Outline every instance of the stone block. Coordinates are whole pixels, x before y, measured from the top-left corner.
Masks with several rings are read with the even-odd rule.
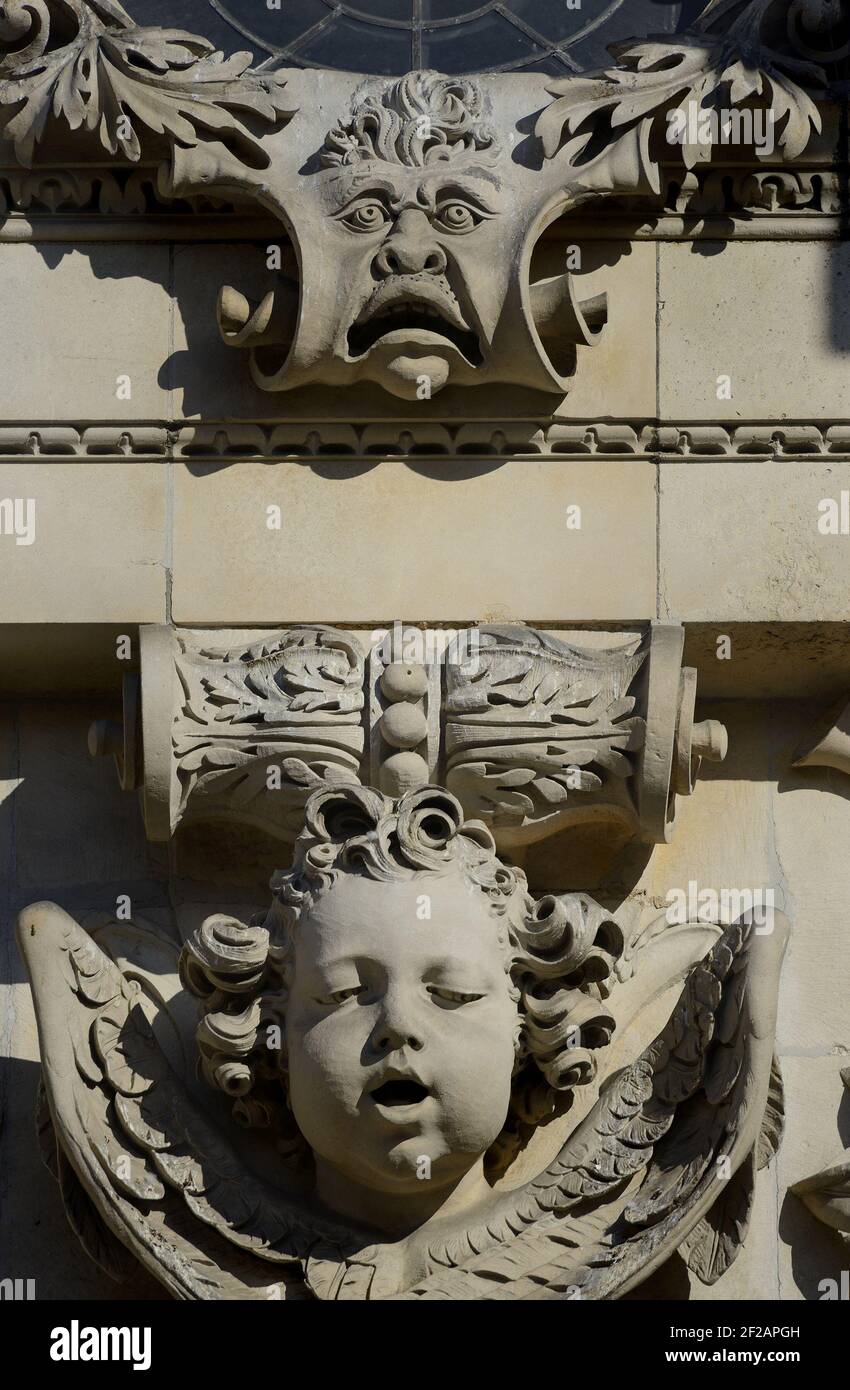
[[[826,534],[827,506],[835,503],[837,524],[842,529],[842,492],[845,496],[844,518],[850,530],[850,463],[782,462],[663,464],[660,469],[660,542],[659,575],[660,617],[695,622],[773,622],[846,620],[850,615],[850,592],[847,581],[850,558],[850,534]]]
[[[0,299],[3,305],[3,371],[0,380],[0,420],[29,422],[167,419],[169,415],[167,380],[171,309],[168,246],[90,244],[80,250],[63,245],[4,244],[0,264]]]
[[[179,623],[382,622],[403,614],[409,620],[488,622],[516,620],[638,620],[655,615],[655,495],[653,466],[647,463],[570,463],[558,460],[491,464],[473,461],[454,467],[389,460],[364,467],[333,463],[178,467],[175,478],[173,619]],[[280,507],[280,529],[268,529],[269,507]],[[568,508],[580,506],[581,529],[570,528]]]
[[[0,621],[5,623],[118,622],[126,623],[162,621],[166,614],[166,513],[167,469],[159,464],[27,464],[0,465],[0,514],[4,521],[0,542]],[[15,514],[5,503],[21,503],[19,534],[7,533],[6,518]],[[34,537],[31,543],[19,544],[29,533]],[[29,531],[28,517],[35,522]]]
[[[850,245],[817,241],[660,243],[659,308],[659,409],[661,418],[678,423],[683,420],[799,419],[840,418],[850,415],[850,374],[848,368],[850,305]],[[718,377],[730,377],[731,399],[718,398]]]

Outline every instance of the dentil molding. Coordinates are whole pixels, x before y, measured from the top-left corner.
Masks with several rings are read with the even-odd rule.
[[[794,461],[800,458],[844,459],[850,456],[850,421],[754,421],[743,423],[680,422],[659,425],[638,421],[569,421],[498,419],[453,421],[395,417],[391,419],[353,422],[322,418],[286,421],[230,421],[176,422],[171,426],[153,422],[118,422],[89,425],[19,421],[0,425],[0,459],[56,461],[64,459],[212,462],[250,460],[393,458],[499,458],[542,457],[615,459],[625,457],[674,462],[721,459]]]

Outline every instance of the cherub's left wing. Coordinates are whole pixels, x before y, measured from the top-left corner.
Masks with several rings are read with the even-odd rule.
[[[633,1064],[611,1077],[597,1103],[546,1170],[515,1194],[482,1226],[429,1251],[431,1272],[407,1296],[470,1298],[607,1298],[621,1296],[641,1282],[679,1248],[693,1271],[707,1283],[719,1278],[737,1253],[748,1223],[755,1170],[768,1162],[777,1145],[782,1095],[773,1052],[778,975],[787,937],[786,920],[776,913],[769,933],[744,920],[727,929],[703,960],[690,969],[681,997],[665,1028]]]

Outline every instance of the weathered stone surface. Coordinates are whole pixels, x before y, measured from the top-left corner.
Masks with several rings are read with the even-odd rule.
[[[778,1227],[779,1238],[778,1261],[780,1296],[783,1300],[820,1300],[830,1291],[824,1281],[833,1280],[840,1292],[842,1272],[847,1270],[847,1247],[838,1234],[817,1221],[790,1188],[793,1184],[845,1159],[850,1140],[845,1087],[840,1076],[850,1054],[850,1031],[842,1053],[828,1056],[787,1056],[783,1062],[787,1103],[787,1127],[778,1161],[779,1198]]]
[[[168,247],[3,245],[0,261],[0,299],[3,303],[4,367],[0,379],[0,421],[22,421],[35,426],[43,422],[96,420],[127,422],[170,416],[167,376],[171,306]]]
[[[850,415],[850,381],[846,368],[850,311],[850,246],[813,241],[803,244],[775,242],[663,244],[659,247],[659,407],[662,417],[675,416],[684,407],[708,420],[773,419],[777,421],[814,416],[843,419]],[[730,397],[722,377],[729,377]]]
[[[783,768],[782,793],[775,798],[776,872],[781,875],[801,928],[789,949],[788,972],[783,982],[778,1023],[779,1045],[784,1054],[793,1052],[808,1056],[843,1052],[850,1057],[850,942],[845,928],[839,924],[850,893],[850,863],[845,855],[834,852],[834,847],[843,844],[850,831],[850,789],[843,774],[828,768],[791,769],[787,764],[806,722],[800,718],[783,720],[777,727],[777,759]],[[824,962],[829,961],[829,989],[824,989]]]
[[[850,464],[817,464],[791,460],[774,463],[708,463],[696,465],[662,464],[660,472],[659,616],[687,621],[737,622],[846,621],[850,613],[850,595],[847,584],[850,534],[827,534],[828,508],[835,508],[839,528],[843,493],[846,516],[850,517]]]
[[[607,295],[607,323],[597,343],[581,357],[580,367],[566,399],[556,412],[559,419],[589,420],[595,416],[634,419],[654,416],[657,402],[656,247],[650,244],[592,241],[580,245],[582,272],[577,278],[577,293],[584,299],[603,292]],[[543,263],[552,274],[563,247],[543,247],[540,254]]]
[[[93,1299],[162,1298],[162,1288],[141,1274],[129,1287],[116,1284],[93,1264],[65,1223],[55,1180],[44,1166],[33,1121],[40,1071],[38,1040],[31,994],[14,941],[13,924],[16,909],[49,882],[63,900],[77,903],[80,910],[113,908],[118,891],[129,894],[141,913],[165,902],[164,883],[158,888],[134,808],[121,798],[110,769],[87,758],[86,729],[91,711],[85,705],[36,703],[22,708],[7,703],[0,714],[0,953],[3,983],[0,987],[0,1027],[4,1060],[0,1084],[4,1121],[0,1135],[0,1160],[5,1181],[15,1197],[0,1204],[0,1246],[3,1252],[4,1277],[34,1278],[36,1299]],[[14,851],[22,842],[28,847],[25,856]]]
[[[563,463],[509,462],[499,467],[470,461],[448,474],[442,465],[386,461],[354,469],[342,463],[246,465],[230,468],[180,466],[175,473],[173,618],[180,623],[278,623],[296,614],[299,621],[388,622],[399,612],[433,621],[508,621],[533,615],[536,621],[580,612],[583,619],[624,621],[654,616],[655,497],[653,468],[647,464],[605,463],[590,468]],[[580,506],[582,529],[570,529],[567,508]],[[268,507],[280,507],[281,529],[268,529]],[[217,536],[215,564],[210,564],[204,537]],[[307,535],[322,539],[305,544]]]
[[[166,609],[166,561],[168,542],[166,515],[167,469],[157,464],[22,464],[0,464],[0,505],[6,499],[34,505],[21,516],[34,518],[33,542],[19,545],[16,534],[0,534],[0,621],[9,623],[102,622],[118,621],[128,623],[163,620]]]

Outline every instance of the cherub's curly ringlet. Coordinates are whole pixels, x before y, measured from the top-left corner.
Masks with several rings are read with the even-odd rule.
[[[573,1089],[592,1080],[596,1071],[595,1052],[609,1042],[614,1021],[603,1002],[610,991],[613,967],[624,946],[621,927],[586,894],[546,895],[535,901],[528,892],[524,873],[500,861],[490,832],[481,821],[464,821],[460,802],[440,787],[422,787],[394,801],[373,789],[347,784],[318,790],[305,805],[305,828],[295,845],[292,868],[273,875],[271,908],[248,926],[221,915],[208,918],[183,949],[181,972],[184,984],[203,1001],[203,1015],[197,1034],[202,1073],[207,1081],[237,1099],[236,1116],[242,1124],[275,1124],[280,1114],[271,1092],[262,1095],[264,1082],[286,1082],[285,1011],[292,964],[293,938],[301,919],[341,875],[355,874],[380,883],[457,873],[486,900],[504,955],[518,1012],[511,1108],[505,1128],[488,1156],[491,1171],[506,1165],[534,1127],[569,1108]],[[264,1033],[272,1022],[278,1024],[281,1046],[270,1050]]]

